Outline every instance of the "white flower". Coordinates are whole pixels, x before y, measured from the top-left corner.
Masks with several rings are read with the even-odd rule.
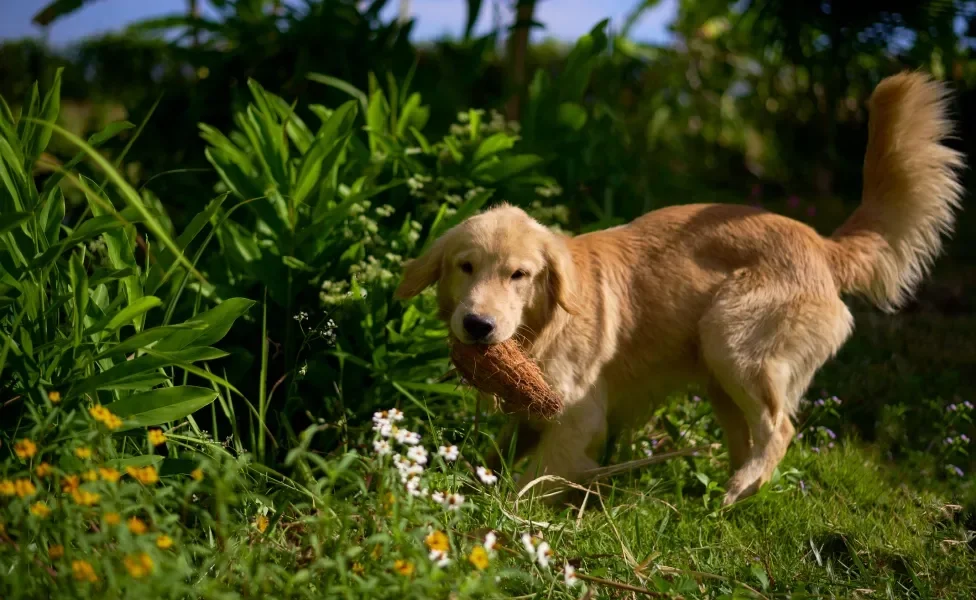
[[[489,485],[494,485],[498,481],[498,477],[491,470],[487,468],[482,466],[478,466],[476,470],[479,478],[484,484]]]
[[[442,457],[445,461],[452,462],[458,459],[459,453],[459,448],[455,445],[451,445],[449,446],[440,446],[438,450],[438,455]]]
[[[418,476],[411,477],[405,482],[407,491],[411,496],[418,497],[425,497],[428,493],[428,488],[420,488],[421,481]]]
[[[420,441],[420,434],[404,429],[400,429],[394,428],[394,435],[397,442],[407,445],[417,445]]]
[[[388,441],[384,439],[380,439],[373,442],[373,446],[374,450],[377,454],[381,456],[388,455],[392,452],[391,447]]]
[[[439,504],[444,505],[446,501],[446,496],[444,492],[437,491],[431,494],[431,499],[435,502]]]
[[[301,311],[293,317],[295,321],[301,322],[308,319],[308,313],[303,311]]]
[[[446,566],[451,562],[447,555],[447,552],[443,551],[436,550],[432,550],[429,555],[430,560],[435,563],[436,566],[441,568]]]
[[[496,548],[497,542],[497,535],[492,530],[486,534],[484,543],[483,545],[486,550],[490,556],[493,556]]]
[[[522,533],[521,540],[525,549],[530,556],[535,557],[536,549],[533,537],[528,533]]]
[[[536,549],[536,557],[537,561],[542,568],[548,568],[550,559],[552,555],[552,551],[548,543],[544,541],[541,541]]]
[[[425,465],[428,460],[428,454],[426,450],[423,446],[412,446],[407,452],[407,457],[419,465]]]
[[[566,562],[564,566],[564,579],[565,583],[568,587],[572,587],[576,586],[580,582],[575,572],[575,568],[567,562]]]
[[[385,438],[390,438],[394,436],[398,431],[395,426],[388,422],[384,422],[374,426],[374,430],[378,431],[381,436]]]
[[[387,411],[377,411],[372,415],[372,420],[375,424],[384,423],[389,421],[389,417]]]
[[[451,493],[446,496],[444,504],[450,510],[459,510],[463,504],[465,499],[463,495],[456,493]]]
[[[401,480],[405,483],[410,479],[415,477],[419,477],[424,471],[423,467],[414,463],[400,463],[406,466],[397,466],[401,476]]]
[[[391,408],[388,412],[388,417],[391,422],[398,422],[404,420],[404,414],[399,410],[395,408]]]

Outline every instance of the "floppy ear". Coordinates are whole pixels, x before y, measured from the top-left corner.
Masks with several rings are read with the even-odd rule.
[[[558,305],[572,315],[580,314],[582,307],[577,295],[577,270],[571,253],[563,238],[555,234],[551,234],[552,238],[546,245],[545,252],[548,270],[548,282],[552,294]]]
[[[403,277],[395,292],[395,297],[402,300],[410,299],[420,294],[423,290],[437,282],[440,277],[445,243],[445,237],[441,237],[432,244],[426,253],[415,259],[407,261],[404,265]]]

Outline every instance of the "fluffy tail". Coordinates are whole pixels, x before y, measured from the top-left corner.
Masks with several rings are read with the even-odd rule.
[[[947,90],[936,81],[919,73],[903,73],[884,79],[876,88],[869,102],[869,136],[863,171],[862,203],[843,225],[828,240],[829,257],[833,272],[842,292],[863,295],[879,308],[891,312],[901,307],[912,295],[917,285],[927,274],[942,245],[941,235],[951,233],[962,192],[957,172],[963,165],[963,155],[941,144],[951,132],[952,125],[948,117]]]

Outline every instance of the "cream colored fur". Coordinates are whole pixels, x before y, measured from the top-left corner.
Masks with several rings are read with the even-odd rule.
[[[504,205],[468,219],[442,236],[427,253],[407,265],[397,296],[408,299],[437,282],[441,314],[461,341],[471,341],[462,324],[465,314],[491,315],[498,323],[489,343],[517,336],[565,401],[565,412],[552,423],[517,423],[523,452],[533,451],[520,485],[544,473],[575,480],[593,466],[608,434],[640,423],[659,400],[690,385],[704,386],[727,438],[732,474],[727,486],[726,505],[757,491],[771,476],[795,435],[791,419],[815,372],[835,354],[852,332],[853,318],[840,297],[845,293],[862,294],[887,311],[904,304],[941,249],[941,234],[950,231],[962,191],[955,174],[963,158],[940,143],[949,132],[945,92],[939,84],[919,73],[903,73],[884,80],[873,93],[862,204],[831,238],[825,238],[803,223],[755,208],[733,205],[683,205],[653,211],[624,226],[569,238],[551,232],[514,207]]]

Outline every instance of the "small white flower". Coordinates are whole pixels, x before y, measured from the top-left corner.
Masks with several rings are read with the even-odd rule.
[[[397,442],[406,445],[415,445],[419,443],[420,439],[420,434],[404,429],[396,429],[395,427],[394,435]]]
[[[548,543],[544,541],[541,541],[536,549],[536,558],[539,565],[543,568],[548,568],[550,559],[552,555],[552,551]]]
[[[416,476],[409,478],[406,482],[406,487],[407,491],[411,496],[418,497],[425,497],[428,493],[428,489],[420,487],[421,483],[420,478]]]
[[[391,422],[398,422],[404,420],[404,414],[399,410],[395,408],[391,408],[388,412],[388,417]]]
[[[420,465],[413,463],[401,463],[407,466],[398,467],[401,476],[401,480],[404,482],[411,478],[418,477],[424,472],[424,468]]]
[[[304,321],[308,319],[308,315],[307,312],[301,311],[293,317],[296,321],[300,322]]]
[[[372,417],[372,421],[375,423],[388,422],[389,419],[387,411],[375,411]]]
[[[446,496],[444,492],[437,491],[431,494],[431,499],[435,502],[439,504],[444,505],[446,501]]]
[[[388,422],[383,422],[374,426],[374,430],[376,430],[382,437],[387,438],[393,437],[397,432],[398,430],[395,426]]]
[[[487,468],[479,465],[476,469],[479,478],[484,484],[489,485],[494,485],[498,481],[498,477],[491,470]]]
[[[497,535],[492,530],[486,534],[485,539],[483,546],[489,554],[491,556],[493,556],[497,545]]]
[[[576,586],[580,582],[575,572],[575,568],[567,562],[566,562],[564,566],[564,579],[565,583],[568,587],[572,587]]]
[[[301,376],[305,376],[307,372],[307,364],[306,362],[299,370],[299,375]]]
[[[412,446],[407,452],[407,457],[419,465],[425,465],[428,460],[428,454],[426,450],[423,446]]]
[[[436,550],[432,550],[429,555],[430,560],[438,567],[442,568],[446,566],[451,562],[447,555],[447,552],[443,551]]]
[[[458,459],[459,453],[459,448],[455,445],[451,445],[449,446],[440,446],[438,450],[438,455],[442,457],[445,461],[452,462]]]
[[[525,549],[530,556],[535,557],[536,549],[533,537],[528,533],[522,533],[521,540]]]
[[[374,450],[378,455],[382,456],[389,455],[392,450],[390,445],[388,441],[384,439],[380,439],[373,442],[373,446]]]
[[[456,493],[451,493],[446,496],[444,504],[450,510],[459,510],[463,504],[465,499],[463,495]]]

